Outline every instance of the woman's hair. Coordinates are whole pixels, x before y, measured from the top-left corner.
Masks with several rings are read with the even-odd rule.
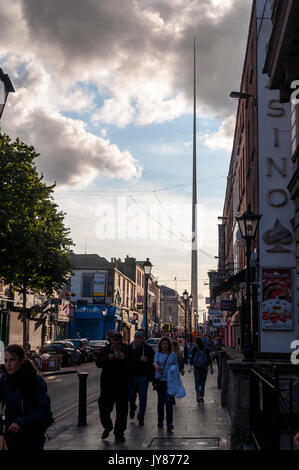
[[[21,361],[26,359],[27,358],[26,353],[23,347],[19,345],[15,344],[13,344],[6,347],[5,352],[7,352],[11,354],[15,354],[20,360]]]
[[[27,372],[35,373],[37,372],[38,374],[38,369],[34,363],[29,359],[27,357],[25,349],[21,346],[16,344],[11,344],[13,345],[10,345],[5,348],[5,352],[7,352],[10,354],[14,354],[18,357],[20,361],[24,361],[22,368],[23,369]]]
[[[168,343],[168,348],[169,354],[172,350],[172,345],[171,341],[168,337],[164,336],[166,337],[162,337],[159,342],[158,347],[158,352],[162,352],[162,349],[161,345],[162,341],[167,341]]]
[[[196,337],[195,342],[198,347],[199,347],[203,346],[203,342],[201,338],[202,337]]]

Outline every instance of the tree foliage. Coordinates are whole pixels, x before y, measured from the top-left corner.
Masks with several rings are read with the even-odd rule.
[[[0,134],[0,276],[6,284],[10,285],[19,290],[24,294],[30,291],[41,292],[51,295],[53,291],[61,288],[68,278],[72,268],[69,248],[73,243],[69,236],[70,230],[64,226],[64,213],[58,210],[58,205],[54,202],[53,191],[55,185],[47,186],[43,180],[43,175],[39,176],[35,163],[38,156],[33,146],[29,146],[17,139],[14,143],[7,135]]]

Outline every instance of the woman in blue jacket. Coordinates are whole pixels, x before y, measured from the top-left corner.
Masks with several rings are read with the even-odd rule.
[[[167,393],[167,386],[168,372],[171,366],[174,365],[178,366],[178,361],[177,356],[172,350],[172,343],[168,337],[162,337],[159,343],[158,348],[158,352],[155,353],[154,360],[154,366],[156,371],[155,375],[155,379],[159,379],[159,384],[157,392],[158,394],[158,427],[161,428],[163,427],[164,415],[164,404],[166,408],[166,412],[167,430],[172,432],[173,426],[173,396]]]
[[[50,399],[47,394],[47,385],[43,378],[38,375],[35,366],[26,357],[24,349],[18,345],[9,345],[5,351],[5,370],[0,379],[0,404],[1,415],[5,417],[5,439],[9,450],[41,451],[44,447],[46,429],[53,421],[50,406]]]

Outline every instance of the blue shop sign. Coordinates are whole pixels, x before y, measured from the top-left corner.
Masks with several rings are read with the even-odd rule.
[[[92,313],[100,313],[100,307],[92,305],[88,306],[82,306],[76,307],[76,313],[83,313],[87,314]]]

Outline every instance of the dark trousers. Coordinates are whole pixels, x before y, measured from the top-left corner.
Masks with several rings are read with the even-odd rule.
[[[163,423],[164,419],[164,405],[166,409],[166,418],[167,426],[169,426],[173,424],[173,404],[172,395],[167,394],[167,382],[162,381],[164,382],[160,382],[159,390],[157,391],[158,397],[158,403],[157,407],[158,417],[158,421],[159,423]]]
[[[133,377],[132,383],[129,387],[129,396],[130,410],[135,411],[137,407],[136,403],[137,393],[139,397],[139,412],[137,417],[138,421],[143,421],[145,415],[147,403],[148,381],[146,376],[139,377]]]
[[[195,368],[194,366],[195,389],[197,394],[198,394],[202,397],[204,397],[205,387],[208,371],[208,369],[206,368]]]
[[[107,386],[101,387],[101,394],[98,400],[99,407],[100,419],[102,425],[104,429],[113,430],[113,424],[110,416],[115,403],[116,407],[116,418],[114,428],[114,435],[122,435],[126,428],[127,423],[128,405],[128,388],[123,386],[117,385],[116,384],[112,387]]]
[[[28,432],[9,433],[5,438],[6,443],[9,451],[13,451],[15,452],[19,451],[26,452],[24,451],[31,452],[38,452],[43,451],[45,442],[45,436],[44,432],[40,432],[40,433],[29,430]]]

